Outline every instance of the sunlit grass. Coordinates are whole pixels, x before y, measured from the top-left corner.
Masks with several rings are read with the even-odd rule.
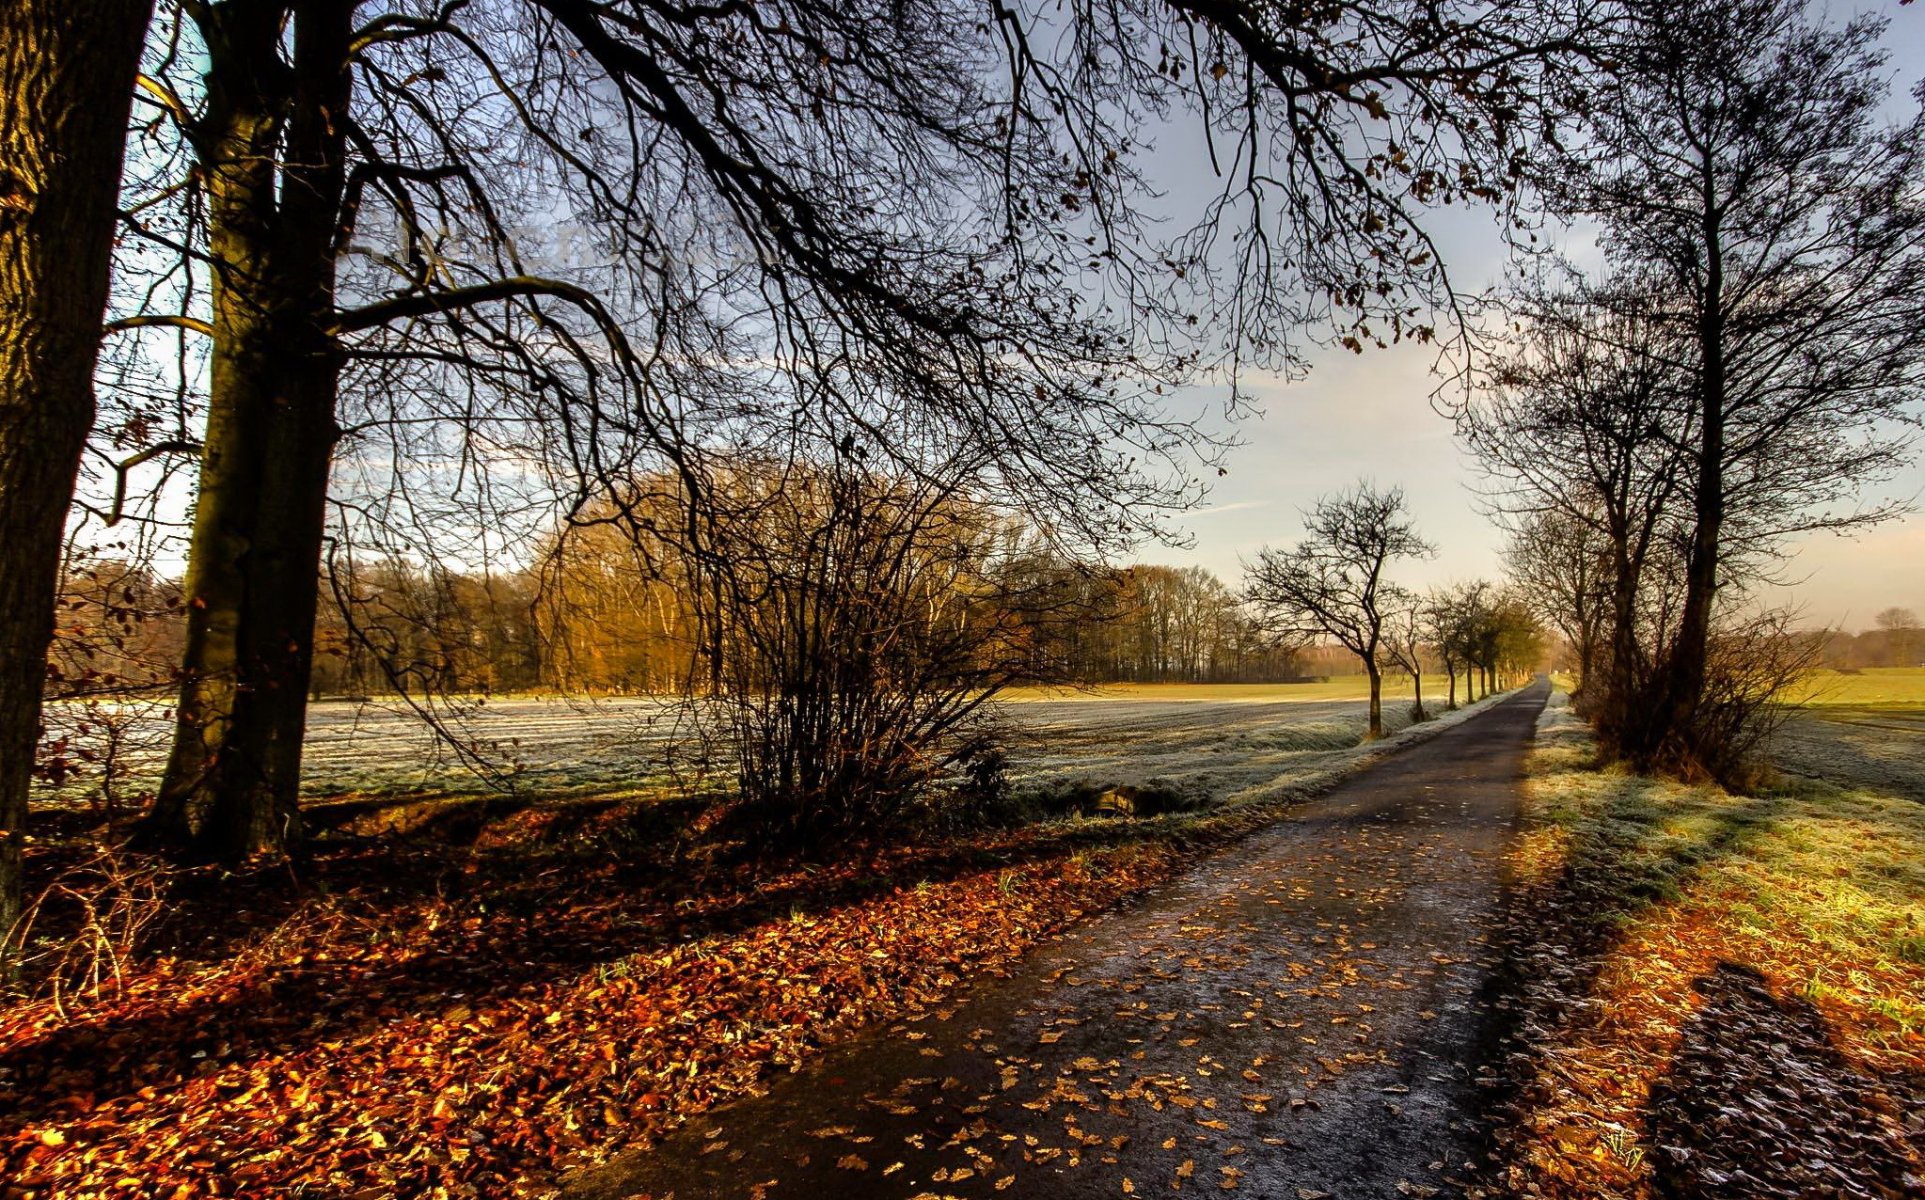
[[[1616,879],[1615,910],[1606,916],[1632,931],[1688,907],[1718,954],[1758,967],[1790,990],[1824,1000],[1849,1037],[1873,1044],[1925,1053],[1925,807],[1879,792],[1803,778],[1753,797],[1591,769],[1588,736],[1566,709],[1547,716],[1530,772],[1531,814],[1546,851],[1554,844],[1566,860],[1605,869]]]
[[[1925,707],[1925,667],[1907,668],[1868,668],[1854,672],[1827,670],[1813,672],[1789,698],[1795,703],[1822,708],[1839,707]]]
[[[1760,972],[1772,993],[1816,1005],[1831,1042],[1863,1075],[1896,1080],[1925,1069],[1925,805],[1879,790],[1806,778],[1752,796],[1661,781],[1598,765],[1590,733],[1559,696],[1545,714],[1527,767],[1525,824],[1511,856],[1527,972],[1525,1110],[1504,1167],[1514,1194],[1644,1200],[1658,1194],[1649,1130],[1655,1085],[1671,1073],[1684,1031],[1699,1019],[1700,984],[1729,963]]]

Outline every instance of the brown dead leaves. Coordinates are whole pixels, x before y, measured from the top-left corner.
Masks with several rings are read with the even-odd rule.
[[[1104,870],[1069,869],[1069,855],[1046,845],[1021,867],[998,863],[919,880],[912,854],[886,851],[826,871],[752,876],[691,895],[658,897],[602,869],[545,879],[539,905],[517,906],[482,889],[459,907],[436,899],[355,911],[353,896],[304,914],[230,958],[150,962],[115,1002],[64,1017],[41,1005],[0,1010],[0,1172],[21,1200],[79,1194],[220,1197],[282,1196],[301,1188],[336,1194],[502,1196],[520,1193],[751,1088],[767,1065],[794,1061],[869,1021],[922,1010],[960,982],[964,968],[996,967],[1081,915],[1164,878],[1178,859],[1170,847],[1126,847],[1106,854]],[[738,1153],[719,1137],[703,1153]],[[853,1171],[869,1167],[852,1154],[837,1164]]]

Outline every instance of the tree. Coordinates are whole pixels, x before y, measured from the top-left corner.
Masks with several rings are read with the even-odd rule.
[[[1305,516],[1306,536],[1287,552],[1264,548],[1248,570],[1246,593],[1276,631],[1300,637],[1329,636],[1359,658],[1370,683],[1367,739],[1382,738],[1381,657],[1385,622],[1399,594],[1385,577],[1386,567],[1397,559],[1428,556],[1434,549],[1418,535],[1407,516],[1402,489],[1380,490],[1365,481],[1346,492],[1320,499]]]
[[[1454,711],[1459,707],[1457,697],[1458,668],[1464,662],[1461,611],[1459,596],[1461,589],[1433,588],[1426,595],[1424,605],[1427,634],[1436,648],[1438,656],[1446,673],[1447,689],[1446,711]]]
[[[1878,120],[1888,78],[1876,46],[1883,20],[1865,17],[1834,28],[1815,23],[1804,0],[1694,0],[1654,11],[1623,47],[1620,85],[1600,92],[1570,145],[1569,169],[1546,181],[1553,206],[1566,215],[1599,222],[1606,259],[1653,281],[1688,355],[1679,362],[1689,375],[1684,491],[1689,507],[1677,622],[1654,680],[1653,719],[1627,727],[1618,740],[1633,762],[1695,772],[1720,750],[1698,743],[1697,723],[1721,593],[1742,561],[1774,550],[1789,532],[1854,528],[1894,510],[1853,504],[1859,490],[1903,461],[1903,426],[1925,383],[1925,345],[1916,322],[1925,283],[1925,115],[1888,127]]]
[[[1349,345],[1435,335],[1424,310],[1451,297],[1419,215],[1430,204],[1499,200],[1514,188],[1519,141],[1536,129],[1543,72],[1584,47],[1588,17],[1541,3],[1358,7],[1314,21],[1244,4],[1078,3],[1046,16],[952,4],[797,0],[762,8],[608,0],[356,4],[341,0],[224,0],[170,6],[155,38],[154,135],[175,141],[127,219],[141,252],[174,259],[151,270],[139,336],[208,337],[211,349],[188,585],[191,611],[176,748],[148,831],[229,857],[299,847],[298,766],[312,656],[314,580],[333,478],[387,477],[340,503],[338,537],[423,521],[422,479],[449,481],[455,551],[496,536],[492,518],[613,503],[635,475],[675,477],[693,514],[738,453],[770,453],[791,433],[893,459],[908,472],[970,444],[997,448],[985,498],[1037,515],[1062,542],[1100,553],[1124,545],[1194,493],[1156,468],[1188,463],[1200,440],[1159,398],[1203,368],[1261,361],[1294,369],[1297,330],[1333,314]],[[1245,163],[1181,237],[1146,236],[1136,126],[1178,110]],[[552,244],[557,212],[586,234],[571,247]],[[528,485],[505,503],[488,464]],[[700,520],[677,532],[700,557]],[[1091,304],[1096,281],[1126,303]]]
[[[0,940],[21,913],[24,835],[63,532],[83,448],[94,417],[92,376],[107,297],[115,207],[132,89],[152,0],[7,0],[0,4],[0,99],[7,117],[0,129],[0,528],[6,531],[0,542]]]
[[[1419,723],[1428,719],[1424,706],[1422,690],[1423,661],[1429,630],[1422,601],[1416,594],[1396,588],[1389,600],[1389,610],[1385,623],[1385,649],[1392,662],[1413,680],[1414,696],[1411,712],[1412,720]]]
[[[1484,580],[1475,580],[1430,592],[1423,605],[1425,623],[1451,678],[1449,707],[1456,708],[1456,675],[1460,667],[1465,677],[1465,700],[1469,703],[1490,694],[1519,671],[1534,666],[1542,659],[1542,632],[1522,601]]]
[[[1556,630],[1570,649],[1578,681],[1572,700],[1581,712],[1591,712],[1591,691],[1604,688],[1600,663],[1609,623],[1612,578],[1608,546],[1594,525],[1555,511],[1534,514],[1513,528],[1505,556],[1514,591],[1529,610]]]
[[[1515,687],[1543,664],[1546,652],[1545,631],[1528,604],[1513,591],[1506,590],[1492,611],[1492,639],[1488,662],[1494,688]]]
[[[1678,363],[1689,353],[1665,311],[1661,291],[1634,277],[1521,295],[1514,344],[1493,363],[1474,396],[1455,411],[1458,431],[1492,481],[1487,500],[1513,530],[1513,569],[1534,601],[1581,646],[1582,699],[1610,752],[1644,737],[1653,713],[1651,664],[1665,658],[1671,622],[1650,622],[1651,579],[1667,571],[1683,539],[1689,490],[1690,374]]]
[[[1917,655],[1916,647],[1921,625],[1919,618],[1913,610],[1900,607],[1890,607],[1879,612],[1875,618],[1875,624],[1885,634],[1894,666],[1916,666]]]

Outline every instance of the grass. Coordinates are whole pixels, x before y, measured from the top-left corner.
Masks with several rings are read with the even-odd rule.
[[[1749,796],[1598,769],[1589,732],[1560,697],[1546,711],[1527,771],[1526,827],[1514,855],[1524,956],[1543,967],[1527,980],[1535,1076],[1520,1081],[1526,1134],[1512,1142],[1511,1185],[1546,1196],[1645,1197],[1654,1186],[1647,1136],[1653,1091],[1670,1073],[1705,996],[1704,983],[1731,966],[1755,970],[1781,1002],[1809,1001],[1829,1040],[1853,1069],[1902,1096],[1925,1072],[1925,805],[1883,789],[1803,777]],[[1869,695],[1902,696],[1925,671],[1853,692],[1852,704],[1881,703]]]
[[[1003,700],[1016,703],[1084,698],[1097,699],[1179,701],[1257,701],[1261,702],[1365,700],[1369,693],[1367,678],[1361,674],[1299,683],[1112,683],[1085,689],[1024,687],[1007,690],[1000,694]],[[1383,682],[1384,699],[1409,699],[1414,695],[1411,678],[1403,675],[1386,675]],[[1427,707],[1435,699],[1440,705],[1448,690],[1444,676],[1425,675],[1423,682]],[[1458,689],[1462,700],[1463,683],[1460,677]]]
[[[1844,708],[1903,709],[1925,709],[1925,667],[1911,668],[1867,668],[1850,674],[1828,669],[1812,673],[1791,700],[1796,703],[1820,709]]]
[[[1839,993],[1847,1010],[1838,1013],[1864,1041],[1925,1051],[1925,805],[1866,789],[1841,787],[1824,780],[1796,779],[1753,797],[1590,768],[1590,737],[1566,708],[1548,709],[1529,782],[1534,839],[1561,847],[1562,856],[1607,869],[1622,880],[1620,902],[1607,916],[1631,934],[1650,922],[1672,919],[1678,906],[1699,909],[1732,952],[1743,948],[1759,967],[1801,993],[1823,989],[1839,974],[1855,973],[1855,984]]]

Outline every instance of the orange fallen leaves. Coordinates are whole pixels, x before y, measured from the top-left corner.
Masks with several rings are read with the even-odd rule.
[[[971,971],[996,967],[1082,916],[1163,879],[1190,850],[1155,842],[1080,853],[1019,831],[994,845],[952,847],[959,863],[927,868],[928,851],[880,849],[829,868],[749,870],[723,883],[680,893],[627,880],[614,866],[477,880],[462,901],[426,894],[395,903],[354,894],[314,902],[227,956],[157,958],[143,965],[114,1000],[60,1014],[38,1003],[0,1010],[0,1172],[22,1200],[113,1190],[137,1177],[146,1196],[269,1197],[306,1189],[332,1194],[502,1196],[542,1189],[564,1173],[673,1126],[866,1023],[930,1009]],[[731,1153],[719,1137],[706,1152]]]

